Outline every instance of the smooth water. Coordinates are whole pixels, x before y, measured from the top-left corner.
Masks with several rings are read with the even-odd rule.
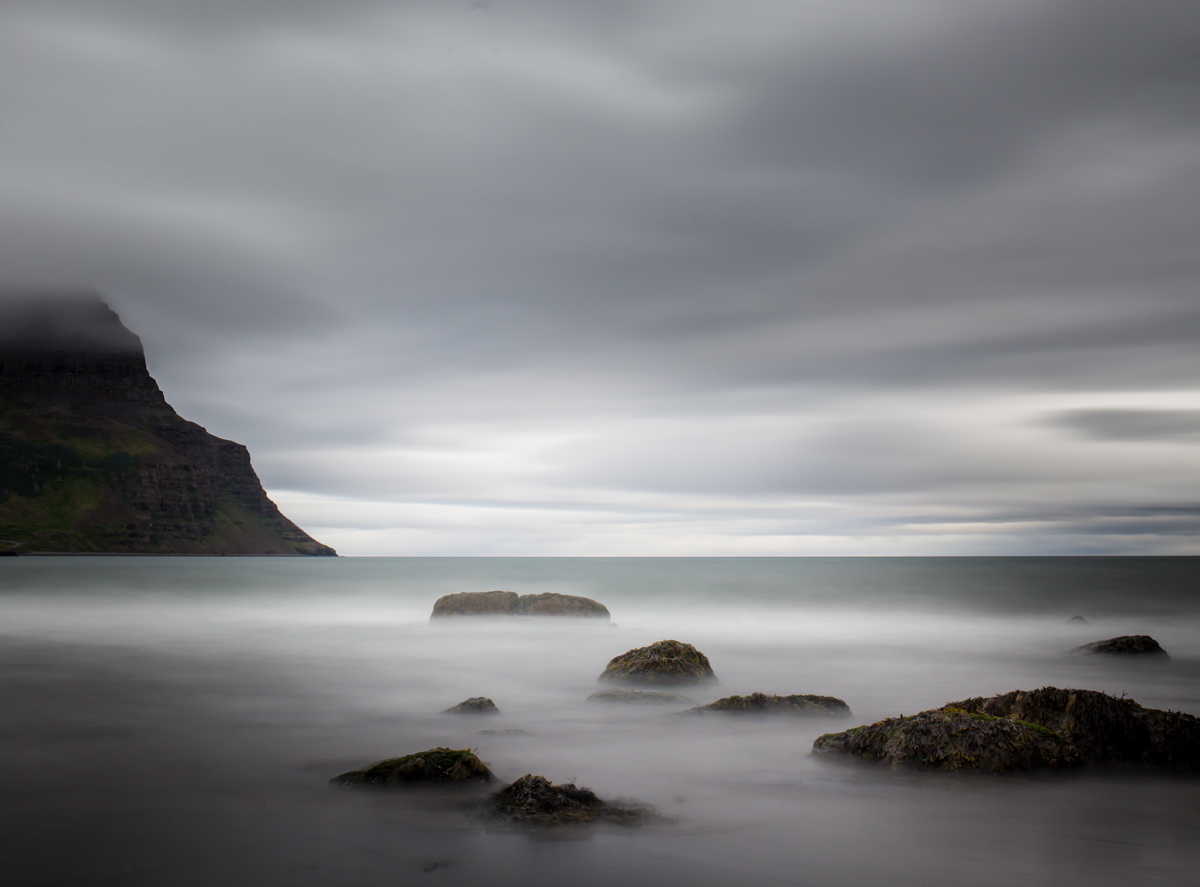
[[[1126,693],[1145,705],[1200,714],[1200,560],[1183,558],[871,559],[334,559],[33,557],[0,559],[0,860],[6,883],[172,885],[579,884],[1012,885],[1191,884],[1200,865],[1200,779],[1137,769],[1010,777],[903,772],[813,757],[809,748],[818,734],[979,695],[1053,685]],[[656,806],[665,820],[645,828],[514,829],[479,820],[472,791],[355,791],[326,784],[338,772],[438,745],[475,748],[503,780],[530,772],[587,785],[605,798],[633,798]],[[847,720],[750,720],[584,702],[610,657],[664,637],[692,642],[709,656],[721,685],[681,691],[703,702],[736,692],[817,693],[845,698],[855,713]],[[427,621],[432,604],[442,593],[495,588],[584,594],[606,603],[618,628],[565,620]],[[1065,652],[1092,639],[1150,633],[1172,654],[1170,663],[1109,660]],[[439,711],[474,694],[492,697],[503,715],[485,720],[441,715]],[[1088,625],[1064,624],[1079,613]]]

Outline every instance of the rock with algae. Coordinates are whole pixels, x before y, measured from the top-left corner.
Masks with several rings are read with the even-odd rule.
[[[447,783],[490,782],[494,777],[486,764],[470,749],[459,750],[440,747],[397,758],[383,760],[363,769],[346,772],[330,779],[331,783],[342,785],[371,785],[386,786],[416,783]]]
[[[676,640],[663,640],[648,646],[631,650],[612,659],[598,679],[606,682],[657,685],[690,685],[716,683],[717,679],[707,657],[693,646]]]
[[[947,707],[1033,723],[1062,735],[1077,748],[1083,760],[1090,763],[1143,763],[1178,769],[1200,769],[1200,718],[1185,713],[1144,708],[1132,699],[1111,696],[1097,691],[1045,687],[1032,691],[1016,691],[991,697],[979,697],[951,703]]]
[[[1065,737],[1036,724],[948,707],[884,720],[838,733],[825,734],[814,741],[813,750],[818,753],[841,753],[896,766],[906,765],[933,769],[996,772],[1075,767],[1081,762],[1078,751]]]
[[[639,824],[655,814],[649,807],[605,802],[588,789],[570,783],[555,785],[543,776],[527,774],[490,797],[491,814],[509,821],[542,825],[565,825],[604,820],[626,825]]]
[[[1072,652],[1100,654],[1118,654],[1159,656],[1169,660],[1168,654],[1155,639],[1146,635],[1134,635],[1132,636],[1121,636],[1094,642],[1075,648]]]
[[[482,592],[465,592],[443,596],[436,601],[430,619],[436,619],[460,616],[560,616],[610,619],[610,614],[605,606],[589,598],[550,592],[538,594],[517,595],[515,592],[497,590]]]
[[[785,696],[771,695],[756,692],[745,696],[736,695],[720,699],[712,703],[690,709],[687,714],[713,712],[737,714],[776,714],[810,716],[851,716],[852,712],[844,701],[834,697],[804,694],[798,694]]]
[[[471,697],[441,712],[448,714],[477,714],[490,715],[499,714],[499,709],[491,699],[486,697]]]
[[[598,691],[591,694],[586,698],[586,702],[620,703],[644,705],[681,705],[697,702],[693,698],[680,694],[662,691],[625,688],[614,688]]]

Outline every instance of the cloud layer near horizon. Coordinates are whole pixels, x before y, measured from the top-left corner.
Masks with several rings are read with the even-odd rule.
[[[1200,553],[1200,14],[1200,8],[1167,0],[753,2],[418,2],[270,0],[13,0],[0,14],[0,284],[98,288],[146,344],[151,369],[180,413],[249,446],[265,484],[290,517],[346,554],[713,554]]]

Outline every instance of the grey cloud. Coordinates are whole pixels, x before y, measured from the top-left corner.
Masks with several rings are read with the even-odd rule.
[[[1200,443],[1200,410],[1108,409],[1066,411],[1052,418],[1052,423],[1097,440],[1118,441],[1188,441]]]

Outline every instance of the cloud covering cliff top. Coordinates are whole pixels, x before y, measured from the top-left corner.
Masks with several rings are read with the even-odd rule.
[[[348,554],[763,554],[1200,553],[1200,6],[1168,0],[946,0],[730,3],[305,0],[9,0],[0,18],[0,287],[97,288],[145,344],[150,367],[174,407],[219,435],[247,443],[272,498],[309,532]]]

